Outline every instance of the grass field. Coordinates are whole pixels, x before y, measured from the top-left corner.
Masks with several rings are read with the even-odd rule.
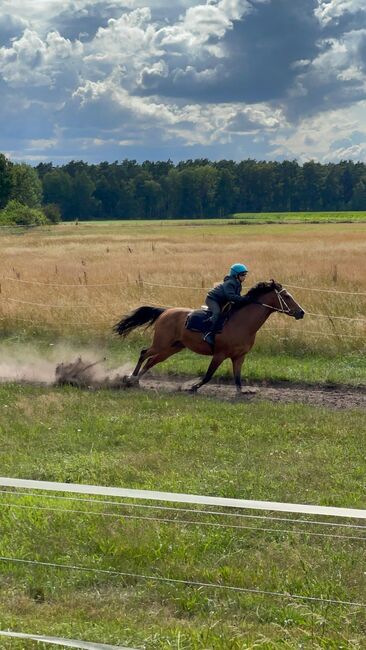
[[[202,397],[155,395],[138,393],[83,392],[72,389],[45,389],[9,385],[0,387],[0,442],[3,475],[22,477],[282,501],[364,507],[365,444],[363,411],[330,412],[300,405],[275,405],[268,403],[224,404]],[[193,512],[135,509],[97,502],[64,501],[53,498],[7,495],[2,494],[0,556],[240,587],[338,600],[366,602],[365,565],[365,544],[362,531],[297,523],[255,519],[202,514]],[[272,648],[362,648],[365,634],[364,610],[360,607],[335,605],[174,584],[100,573],[0,562],[0,628],[162,650]],[[2,649],[38,648],[33,642],[2,640]],[[178,519],[176,523],[125,518],[129,516]]]
[[[234,214],[234,218],[239,219],[244,222],[267,223],[341,223],[366,222],[366,212],[363,211],[347,212],[302,212],[258,213],[238,213]]]
[[[364,530],[355,528],[339,528],[299,522],[242,518],[193,512],[152,510],[109,504],[12,495],[8,492],[0,498],[0,556],[92,568],[95,572],[0,561],[0,628],[158,650],[225,650],[301,648],[363,649],[366,629],[365,608],[175,584],[139,578],[135,574],[226,585],[296,595],[366,603]],[[242,260],[250,267],[248,286],[273,277],[285,284],[308,313],[301,323],[274,314],[258,336],[257,343],[245,363],[243,376],[249,380],[365,385],[366,253],[366,223],[240,224],[214,221],[199,223],[114,222],[66,224],[29,231],[4,229],[0,235],[0,375],[9,367],[34,370],[49,377],[57,362],[73,359],[79,354],[92,359],[107,357],[107,366],[132,365],[149,333],[138,333],[125,342],[111,336],[111,326],[126,312],[142,304],[200,306],[207,289],[223,277],[231,263]],[[9,383],[0,387],[0,433],[1,475],[6,476],[313,504],[365,507],[365,424],[362,410],[329,411],[300,404],[273,404],[266,401],[223,403],[201,396],[105,391],[88,392],[69,388],[26,387]],[[159,372],[191,376],[203,373],[209,361],[184,351],[161,366]],[[33,641],[0,640],[3,650],[25,650],[43,647]],[[217,376],[227,377],[231,367],[226,363]],[[99,570],[130,573],[130,577],[103,573]]]
[[[198,225],[142,223],[91,222],[78,224],[65,224],[36,231],[1,233],[0,284],[0,322],[4,336],[32,337],[36,334],[104,340],[110,340],[111,326],[122,314],[139,305],[149,303],[161,305],[198,307],[203,302],[207,288],[220,281],[233,261],[243,259],[250,269],[247,285],[273,277],[287,286],[308,313],[304,321],[296,323],[284,316],[273,315],[258,336],[259,347],[267,354],[273,354],[273,348],[289,355],[300,353],[338,356],[351,354],[362,355],[365,340],[366,288],[366,224],[331,224],[224,226],[209,222]]]

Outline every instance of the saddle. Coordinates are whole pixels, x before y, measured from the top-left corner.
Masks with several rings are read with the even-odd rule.
[[[212,312],[206,307],[201,307],[203,308],[192,311],[187,317],[185,324],[185,328],[191,331],[198,332],[204,334],[208,333],[211,329],[212,322],[211,321]],[[228,319],[230,310],[225,310],[221,315],[217,323],[216,334],[221,332],[226,321]]]

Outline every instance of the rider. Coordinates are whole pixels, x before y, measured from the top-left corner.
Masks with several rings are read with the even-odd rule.
[[[211,329],[204,337],[204,341],[213,346],[215,341],[215,335],[220,324],[220,317],[224,306],[229,303],[243,302],[244,299],[241,296],[242,285],[245,280],[248,270],[244,264],[240,263],[236,263],[231,266],[229,274],[224,279],[222,283],[216,286],[208,292],[205,302],[207,306],[212,313],[211,319]]]

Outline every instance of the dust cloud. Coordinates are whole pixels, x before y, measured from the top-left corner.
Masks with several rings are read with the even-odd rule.
[[[113,369],[108,368],[107,360],[101,351],[88,348],[80,350],[60,344],[50,346],[45,350],[38,350],[29,346],[19,344],[15,345],[0,345],[0,383],[25,383],[49,386],[66,384],[75,386],[91,388],[105,387],[116,388],[126,387],[127,378],[133,368],[132,364],[128,363]]]

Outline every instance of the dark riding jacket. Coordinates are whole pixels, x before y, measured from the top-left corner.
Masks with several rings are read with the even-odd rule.
[[[228,302],[235,303],[242,301],[241,294],[242,284],[236,277],[232,276],[225,276],[224,281],[213,288],[207,293],[207,298],[214,300],[219,304],[221,308]]]

